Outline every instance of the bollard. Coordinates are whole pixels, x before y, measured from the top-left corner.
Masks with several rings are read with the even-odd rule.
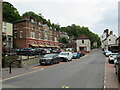
[[[15,62],[15,61],[11,62],[10,61],[9,68],[9,73],[11,73],[12,63]]]
[[[12,62],[10,62],[9,69],[9,73],[11,73],[11,66]]]

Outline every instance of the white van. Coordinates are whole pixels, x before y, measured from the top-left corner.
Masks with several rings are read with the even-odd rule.
[[[60,57],[61,61],[67,61],[65,62],[69,61],[72,61],[72,52],[62,52],[59,54],[59,59]]]

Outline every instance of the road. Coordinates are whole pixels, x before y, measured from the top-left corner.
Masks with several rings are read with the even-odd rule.
[[[9,79],[10,80],[3,81],[3,89],[4,87],[7,88],[103,88],[104,82],[105,63],[105,56],[103,55],[101,50],[97,49],[95,49],[90,53],[83,57],[79,59],[68,62],[63,63],[65,64],[54,65],[48,68],[42,69],[38,71],[28,74],[13,78]],[[38,70],[39,68],[35,69]]]

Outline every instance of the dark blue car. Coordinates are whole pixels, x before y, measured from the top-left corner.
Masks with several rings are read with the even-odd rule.
[[[81,56],[79,52],[74,52],[72,58],[75,59],[80,58],[80,56]]]

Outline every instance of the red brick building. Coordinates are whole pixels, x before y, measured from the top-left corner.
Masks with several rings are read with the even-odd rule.
[[[49,28],[47,24],[42,24],[41,21],[37,21],[34,19],[25,18],[25,19],[17,21],[14,24],[14,41],[13,41],[15,49],[16,48],[26,48],[33,47],[31,48],[38,47],[57,47],[55,48],[59,47],[59,43],[58,41],[60,37],[60,35],[59,31],[54,30]]]

